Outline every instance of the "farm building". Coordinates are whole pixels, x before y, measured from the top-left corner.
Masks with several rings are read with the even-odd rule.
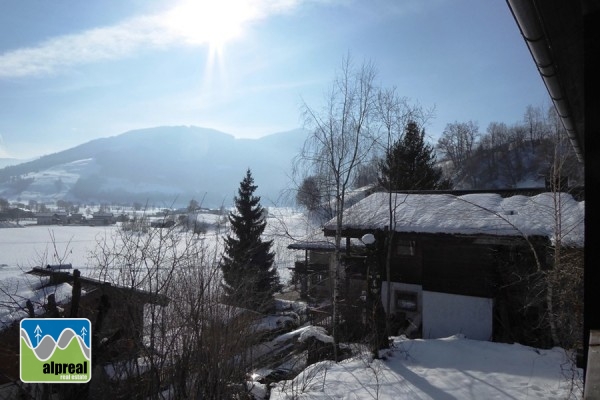
[[[38,225],[47,225],[64,224],[68,223],[69,214],[63,211],[57,211],[55,212],[46,212],[36,213],[35,216]]]
[[[92,218],[88,220],[89,224],[92,225],[96,225],[100,226],[107,225],[111,225],[116,223],[116,219],[113,213],[107,212],[97,212],[93,213]]]

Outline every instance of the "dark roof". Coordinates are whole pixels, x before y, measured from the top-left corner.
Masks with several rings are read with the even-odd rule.
[[[325,252],[332,252],[336,249],[334,241],[320,240],[300,240],[289,245],[288,245],[287,249],[300,250],[309,250]],[[363,243],[354,239],[352,241],[352,247],[364,247]],[[340,249],[346,249],[346,243],[345,239],[342,239]]]
[[[109,288],[120,291],[123,293],[136,298],[140,301],[146,304],[157,304],[163,306],[167,306],[170,300],[167,296],[149,292],[143,290],[116,285],[96,279],[81,276],[80,279],[82,289],[89,293],[99,288]],[[53,270],[45,268],[36,267],[26,273],[38,276],[47,276],[53,278],[53,282],[71,282],[74,280],[74,276],[70,273],[63,270]]]
[[[580,161],[584,161],[584,126],[585,122],[584,99],[584,50],[585,46],[584,21],[585,16],[598,11],[600,3],[594,0],[539,1],[533,0],[506,0],[527,45],[544,83],[567,132]]]

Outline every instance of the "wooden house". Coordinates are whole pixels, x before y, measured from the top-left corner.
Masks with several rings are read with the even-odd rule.
[[[288,245],[288,249],[295,250],[301,250],[304,252],[297,255],[292,271],[295,275],[294,278],[300,286],[299,294],[302,299],[310,300],[311,299],[316,300],[329,297],[332,290],[332,283],[330,267],[335,246],[332,238],[324,238],[322,234],[316,232],[303,239]],[[350,241],[354,249],[364,248],[364,244],[356,239]],[[340,245],[344,252],[346,248],[346,240]]]
[[[68,219],[70,224],[80,224],[84,222],[84,217],[82,213],[72,213],[69,217]]]
[[[57,211],[53,212],[46,212],[36,213],[35,216],[38,225],[46,225],[67,224],[68,222],[68,218],[69,216],[67,212],[61,211]]]
[[[367,290],[367,278],[376,278],[384,309],[391,314],[396,322],[397,333],[408,333],[426,338],[437,338],[461,333],[472,339],[525,342],[522,337],[536,329],[535,322],[543,310],[540,306],[525,308],[532,282],[526,278],[538,271],[553,267],[549,253],[556,244],[581,250],[583,243],[584,204],[565,193],[541,193],[533,196],[517,195],[503,197],[502,193],[481,193],[459,194],[447,193],[391,193],[375,193],[346,210],[343,218],[342,235],[346,244],[370,234],[374,241],[362,247],[347,245],[343,251],[341,271],[356,282],[362,281],[362,290]],[[324,226],[325,237],[335,237],[335,219]],[[361,288],[344,294],[346,303],[354,301],[361,293]],[[389,273],[386,267],[387,243],[391,243]],[[542,332],[534,332],[531,336],[548,337]],[[557,201],[561,206],[560,214],[555,214]],[[394,212],[390,220],[389,204]]]
[[[107,225],[111,225],[116,223],[116,219],[113,213],[107,212],[97,212],[93,213],[92,218],[88,220],[89,224],[92,225],[96,225],[100,226]]]
[[[136,352],[143,346],[144,308],[148,303],[165,306],[170,302],[167,297],[137,289],[123,287],[98,280],[79,276],[79,271],[57,268],[38,267],[31,270],[27,274],[50,278],[39,280],[43,283],[39,290],[53,294],[52,286],[68,283],[74,288],[69,302],[62,304],[55,303],[54,295],[49,296],[46,312],[42,314],[35,313],[35,317],[72,317],[87,318],[92,322],[93,343],[93,365],[135,357]],[[16,393],[21,385],[19,381],[19,321],[15,321],[11,325],[0,331],[0,367],[0,387],[6,385],[5,390]],[[79,301],[74,301],[75,297],[79,297]],[[56,304],[56,309],[50,306]]]

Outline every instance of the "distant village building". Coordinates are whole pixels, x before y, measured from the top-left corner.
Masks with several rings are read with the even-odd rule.
[[[88,221],[90,225],[100,226],[107,225],[111,225],[116,223],[116,219],[113,213],[107,212],[95,212],[97,213],[93,213],[92,218]]]
[[[82,213],[74,213],[70,215],[68,219],[70,224],[80,224],[84,222],[84,218]]]
[[[150,222],[150,227],[155,228],[170,228],[174,226],[176,224],[174,220],[169,218],[167,219],[161,218],[163,219],[155,220]]]
[[[46,225],[67,224],[69,221],[69,213],[62,211],[57,211],[53,212],[46,212],[36,213],[35,216],[38,225]]]

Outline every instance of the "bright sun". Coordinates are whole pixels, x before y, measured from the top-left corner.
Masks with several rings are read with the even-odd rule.
[[[220,54],[227,43],[243,34],[244,23],[256,18],[256,9],[251,6],[252,2],[245,0],[184,0],[166,14],[164,22],[168,29],[180,36],[188,43],[198,45],[205,44],[209,46],[211,54],[216,55]]]

